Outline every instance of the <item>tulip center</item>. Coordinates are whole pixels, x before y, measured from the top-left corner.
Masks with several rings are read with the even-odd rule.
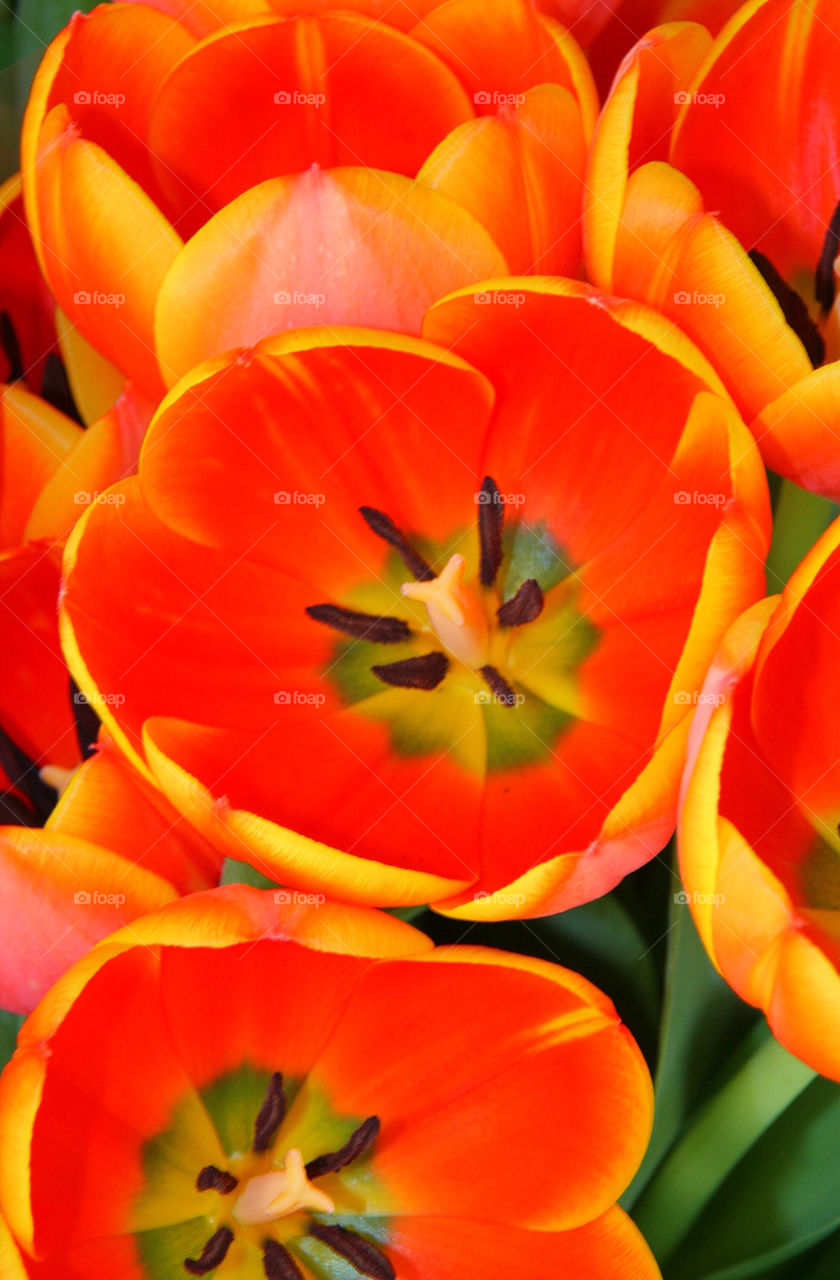
[[[282,1169],[250,1177],[232,1209],[232,1216],[239,1222],[246,1225],[266,1223],[303,1210],[314,1210],[325,1213],[332,1213],[335,1207],[332,1199],[312,1184],[307,1177],[301,1151],[293,1147],[286,1154]]]
[[[453,554],[440,575],[430,581],[406,583],[401,586],[402,595],[420,601],[425,605],[430,625],[448,654],[475,671],[487,663],[490,635],[486,615],[477,595],[464,584],[465,558],[459,554]]]
[[[336,1213],[335,1198],[314,1183],[320,1178],[336,1173],[365,1154],[373,1145],[379,1133],[379,1119],[372,1115],[357,1126],[341,1148],[305,1161],[299,1147],[287,1147],[281,1158],[276,1155],[278,1138],[286,1117],[287,1105],[282,1074],[276,1071],[270,1078],[264,1099],[255,1119],[250,1153],[235,1155],[230,1162],[237,1172],[207,1164],[198,1174],[194,1187],[198,1193],[212,1193],[206,1216],[213,1229],[198,1257],[184,1258],[183,1269],[189,1275],[205,1276],[221,1267],[238,1237],[261,1249],[263,1271],[268,1280],[302,1280],[303,1274],[296,1256],[307,1257],[305,1238],[315,1240],[362,1275],[378,1280],[395,1280],[394,1268],[384,1252],[361,1235],[337,1223],[323,1221],[320,1216]]]

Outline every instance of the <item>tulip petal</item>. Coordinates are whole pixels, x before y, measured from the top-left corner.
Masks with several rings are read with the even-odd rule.
[[[142,493],[160,519],[188,539],[257,559],[329,599],[369,573],[381,575],[388,551],[359,515],[359,501],[389,514],[407,531],[448,544],[466,516],[471,518],[493,398],[488,382],[459,359],[420,339],[356,330],[319,330],[263,341],[256,350],[196,370],[161,406],[144,444],[140,470]],[[405,460],[419,455],[437,480],[433,501],[427,484]],[[402,613],[398,590],[385,607]]]
[[[668,130],[677,110],[677,99],[681,99],[711,44],[708,34],[699,25],[676,23],[655,28],[634,46],[622,62],[600,118],[591,149],[584,207],[584,232],[589,279],[606,292],[619,292],[612,288],[618,230],[622,214],[628,178],[638,166],[655,159],[667,159]]]
[[[168,881],[179,893],[189,893],[212,887],[218,880],[222,859],[174,809],[127,764],[103,734],[93,756],[74,772],[47,824],[50,834],[85,840],[119,855],[134,866]]]
[[[823,0],[801,5],[785,0],[755,0],[741,7],[721,33],[695,78],[691,100],[683,107],[671,140],[671,160],[700,188],[707,207],[716,209],[746,249],[759,248],[791,284],[813,279],[827,229],[840,197],[836,139],[840,130],[840,102],[831,65],[837,14],[834,4]],[[713,98],[724,104],[719,110],[709,104]]]
[[[103,416],[112,408],[125,386],[125,375],[82,336],[80,332],[58,308],[54,308],[55,322],[61,355],[75,404],[83,421],[88,426]]]
[[[749,427],[760,445],[768,467],[812,491],[836,500],[840,499],[840,470],[838,444],[840,440],[840,420],[837,409],[840,392],[840,364],[832,362],[808,374],[764,407]]]
[[[629,180],[616,245],[612,287],[617,293],[640,297],[680,325],[718,368],[740,411],[749,419],[810,370],[810,362],[801,341],[788,326],[776,301],[735,237],[714,216],[702,213],[696,189],[671,167],[658,162],[640,167]]]
[[[142,441],[154,410],[154,403],[129,382],[110,410],[87,429],[42,489],[28,519],[25,531],[27,538],[57,540],[66,537],[82,512],[95,501],[107,501],[105,489],[135,471]]]
[[[452,1217],[417,1216],[392,1218],[388,1227],[388,1251],[404,1280],[460,1280],[466,1272],[474,1280],[502,1280],[517,1273],[526,1259],[529,1280],[573,1280],[584,1275],[589,1280],[658,1280],[659,1270],[638,1229],[622,1211],[615,1207],[587,1225],[559,1233],[535,1232]]]
[[[149,395],[159,397],[162,389],[154,355],[152,320],[159,287],[183,243],[141,188],[97,145],[80,137],[67,109],[60,104],[47,117],[40,135],[37,159],[38,179],[33,199],[37,201],[37,224],[43,247],[45,274],[59,305],[89,341]]]
[[[556,38],[552,27],[533,7],[514,0],[448,0],[430,11],[411,30],[412,37],[434,51],[445,64],[449,65],[467,89],[468,95],[481,113],[492,113],[500,106],[512,105],[517,95],[538,84],[549,83],[559,84],[577,96],[571,70],[562,42]],[[577,74],[584,59],[580,55],[575,70]],[[574,45],[574,41],[567,37],[567,45]]]
[[[419,179],[469,210],[489,231],[514,273],[539,272],[574,276],[580,274],[581,242],[580,222],[583,178],[587,153],[580,108],[569,92],[556,85],[542,85],[523,94],[521,103],[504,112],[459,126],[440,144],[420,171]]]
[[[80,838],[24,828],[0,827],[0,892],[13,909],[3,912],[0,939],[5,958],[0,983],[0,1005],[18,1012],[28,1012],[55,980],[97,941],[135,917],[164,905],[175,898],[175,889],[164,879]]]
[[[201,44],[174,69],[155,94],[148,141],[178,229],[196,230],[210,215],[252,188],[279,175],[303,172],[314,164],[327,169],[350,164],[413,176],[442,136],[473,115],[472,105],[454,74],[418,42],[384,24],[350,12],[329,12],[248,26],[240,23]]]
[[[76,423],[19,385],[0,387],[0,526],[0,548],[10,548],[23,541],[26,522],[41,491],[56,470],[83,438],[83,433]]]
[[[56,556],[44,545],[28,545],[10,553],[0,554],[0,620],[3,638],[4,678],[0,686],[0,723],[16,744],[40,765],[50,763],[72,768],[78,761],[78,746],[69,696],[67,668],[60,648],[56,614],[60,583],[60,567]]]
[[[170,386],[201,360],[235,346],[252,344],[269,334],[302,325],[361,325],[418,333],[427,307],[449,290],[507,269],[503,257],[481,224],[453,201],[399,175],[358,169],[313,171],[268,182],[247,192],[211,220],[187,245],[164,280],[157,308],[156,331],[161,372]],[[236,308],[227,304],[236,295]]]
[[[638,1050],[611,1010],[592,1000],[577,978],[563,1000],[563,970],[556,970],[548,984],[545,973],[478,963],[460,964],[455,953],[448,962],[401,963],[367,972],[359,981],[324,1053],[309,1074],[305,1090],[325,1088],[340,1110],[380,1116],[384,1128],[371,1162],[378,1179],[363,1178],[367,1212],[435,1213],[443,1195],[449,1213],[551,1230],[578,1226],[609,1207],[637,1164],[651,1125],[648,1107],[625,1107],[626,1126],[618,1136],[601,1109],[586,1110],[586,1097],[639,1098],[647,1072]],[[492,1151],[526,1149],[531,1157],[509,1179],[497,1165],[492,1178],[474,1173],[493,1167]],[[467,1034],[477,1036],[485,1048],[478,1058],[457,1053]],[[562,1195],[546,1170],[567,1166],[576,1173],[565,1180]],[[349,1188],[361,1191],[351,1166],[342,1179]],[[470,991],[469,1015],[453,995]],[[550,1148],[540,1138],[548,1131],[554,1136]],[[424,1086],[417,1090],[418,1069]],[[586,1091],[575,1081],[588,1080]]]

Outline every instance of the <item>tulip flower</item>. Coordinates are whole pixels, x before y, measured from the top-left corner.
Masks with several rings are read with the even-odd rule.
[[[20,778],[37,787],[36,769],[47,765],[71,769],[80,759],[68,673],[59,645],[57,615],[62,541],[79,516],[107,485],[134,469],[142,435],[151,416],[151,404],[134,393],[121,397],[111,411],[86,432],[76,423],[19,384],[0,388],[0,449],[3,461],[0,498],[0,636],[6,667],[0,698],[0,735],[6,744],[6,761],[0,747],[0,768],[7,774],[3,790],[18,790]],[[9,807],[3,804],[0,819],[9,821]],[[44,819],[36,805],[32,817]]]
[[[433,902],[459,914],[491,918],[552,912],[598,896],[661,849],[673,830],[678,779],[694,697],[727,623],[763,593],[768,524],[766,484],[757,451],[698,351],[651,312],[601,297],[584,284],[521,281],[448,299],[430,314],[426,341],[373,332],[312,332],[273,339],[195,369],[158,412],[144,444],[138,473],[90,511],[67,546],[62,623],[67,661],[119,745],[214,844],[292,886],[374,905]]]
[[[642,301],[659,310],[693,339],[717,370],[748,424],[807,374],[822,357],[821,340],[801,303],[799,314],[786,313],[747,252],[754,242],[740,238],[741,226],[727,217],[733,202],[709,197],[684,174],[679,122],[693,111],[706,137],[731,127],[729,103],[737,84],[710,82],[702,71],[713,43],[706,29],[691,23],[671,23],[650,31],[625,57],[600,118],[590,155],[585,212],[585,254],[590,278],[603,290]],[[744,92],[744,111],[763,128],[766,120],[747,88]],[[775,468],[778,461],[763,429],[756,433],[766,461]],[[715,165],[718,148],[711,144],[711,163]],[[738,198],[748,204],[756,197],[742,193]],[[777,78],[767,78],[776,94]]]
[[[637,1230],[614,1202],[640,1161],[651,1123],[652,1093],[644,1059],[607,998],[581,977],[550,963],[474,947],[435,948],[411,926],[371,910],[321,903],[274,904],[274,894],[236,886],[183,900],[101,943],[48,994],[21,1031],[18,1050],[0,1080],[3,1211],[41,1278],[146,1280],[183,1275],[288,1280],[346,1276],[502,1279],[527,1262],[528,1275],[656,1280],[659,1271]]]
[[[840,344],[835,268],[840,202],[840,98],[832,71],[840,9],[837,4],[821,0],[802,6],[787,0],[768,0],[743,7],[719,36],[698,67],[676,115],[670,146],[671,159],[693,182],[706,206],[717,209],[726,225],[761,264],[817,344],[818,365],[822,346],[829,362],[777,391],[771,402],[753,407],[759,415],[751,425],[769,466],[805,486],[832,497],[840,495],[838,392]],[[789,379],[787,363],[776,367]]]
[[[34,82],[21,141],[26,208],[44,274],[61,309],[86,340],[154,401],[201,359],[300,325],[352,323],[418,333],[428,305],[456,287],[514,270],[576,274],[580,264],[581,179],[598,104],[586,60],[571,35],[524,0],[497,0],[421,6],[314,7],[238,2],[101,5],[89,15],[77,14],[49,48]]]
[[[130,921],[185,894],[209,888],[218,882],[222,858],[178,813],[123,760],[103,734],[95,754],[75,770],[42,827],[0,826],[0,893],[6,906],[0,918],[0,1007],[27,1014],[54,981],[95,942]]]
[[[752,607],[731,628],[712,667],[693,729],[679,827],[680,862],[687,896],[703,941],[716,967],[743,999],[762,1009],[781,1044],[819,1072],[840,1081],[840,1042],[836,1014],[840,992],[838,925],[837,825],[840,802],[837,739],[831,714],[840,668],[840,522],[835,521],[793,574],[783,593]]]

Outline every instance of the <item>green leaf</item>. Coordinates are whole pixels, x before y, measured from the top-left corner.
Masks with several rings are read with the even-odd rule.
[[[818,1077],[799,1094],[743,1157],[708,1204],[664,1273],[667,1280],[745,1280],[754,1277],[764,1280],[775,1266],[801,1253],[840,1227],[840,1180],[837,1176],[837,1153],[840,1148],[840,1085]],[[790,1274],[835,1280],[840,1271],[840,1248],[835,1240],[826,1255],[823,1271],[802,1270],[794,1263]]]
[[[18,0],[15,19],[17,54],[18,59],[37,53],[39,59],[50,42],[68,22],[75,11],[89,12],[100,0]]]
[[[783,480],[779,489],[775,507],[773,535],[767,562],[768,593],[772,594],[780,591],[794,570],[820,536],[840,511],[840,507],[823,496],[809,492],[788,480]]]
[[[742,1002],[715,971],[700,940],[677,880],[671,881],[670,921],[667,927],[668,951],[660,1041],[655,1078],[655,1112],[653,1133],[644,1161],[621,1201],[625,1209],[631,1209],[712,1080],[732,1054],[732,1049],[758,1019],[758,1015]]]
[[[0,1070],[7,1063],[15,1049],[18,1032],[24,1020],[24,1016],[0,1010]]]
[[[220,879],[220,884],[225,885],[243,883],[261,889],[279,889],[277,882],[267,877],[250,864],[242,861],[226,858],[223,864]]]

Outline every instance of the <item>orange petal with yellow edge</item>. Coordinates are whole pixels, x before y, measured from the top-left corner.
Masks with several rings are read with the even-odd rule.
[[[39,140],[35,194],[38,232],[43,248],[45,274],[59,305],[83,335],[147,394],[158,398],[163,390],[154,354],[153,315],[160,286],[183,242],[141,188],[99,146],[82,138],[66,107],[59,105],[47,116]]]
[[[459,1280],[466,1273],[474,1280],[505,1280],[527,1263],[529,1280],[566,1280],[584,1276],[589,1280],[659,1280],[659,1269],[639,1230],[622,1210],[616,1207],[586,1225],[562,1232],[536,1232],[479,1221],[429,1215],[396,1216],[389,1225],[388,1250],[404,1280]]]
[[[840,129],[840,101],[833,64],[840,11],[835,0],[810,0],[806,5],[787,0],[754,0],[737,11],[718,37],[693,82],[691,96],[682,109],[673,134],[670,159],[700,188],[707,207],[716,210],[746,249],[756,248],[768,257],[781,275],[813,301],[813,279],[829,223],[840,197],[837,139]]]
[[[522,102],[494,116],[485,116],[453,131],[431,155],[419,173],[420,180],[465,207],[487,228],[514,273],[536,272],[575,276],[580,274],[582,181],[586,163],[587,151],[579,105],[568,91],[556,85],[541,85],[521,95]]]
[[[840,415],[837,408],[840,391],[840,363],[832,362],[807,374],[763,408],[750,425],[769,467],[813,492],[838,500],[840,495]]]
[[[307,170],[313,164],[324,168],[351,165],[414,175],[443,136],[474,114],[474,107],[455,75],[421,44],[387,25],[350,12],[328,12],[247,26],[241,23],[196,47],[159,86],[152,105],[149,144],[175,225],[194,230],[240,195],[270,179]]]
[[[65,970],[97,941],[138,916],[171,902],[177,894],[171,884],[156,874],[80,837],[21,827],[0,827],[0,887],[7,905],[0,926],[0,942],[5,954],[0,992],[2,1006],[17,1012],[28,1012]]]
[[[670,166],[656,161],[637,170],[629,180],[616,242],[612,286],[617,293],[641,298],[681,326],[718,369],[737,406],[748,420],[810,370],[811,366],[803,344],[785,321],[781,309],[739,242],[715,217],[700,210],[698,193],[689,181]]]
[[[442,1202],[452,1216],[482,1218],[548,1231],[576,1227],[609,1208],[636,1168],[649,1136],[651,1097],[644,1060],[610,1005],[576,976],[544,963],[504,965],[493,952],[456,948],[444,961],[437,951],[422,959],[373,968],[361,976],[325,1049],[308,1076],[306,1090],[326,1089],[340,1111],[380,1115],[383,1129],[371,1165],[380,1178],[366,1181],[367,1211],[435,1214]],[[509,1176],[497,1153],[525,1149],[532,1154]],[[602,1096],[609,1096],[624,1118],[620,1134],[602,1108]],[[466,1040],[483,1044],[478,1058],[457,1052]],[[496,1168],[492,1181],[471,1176],[471,1169]],[[405,1070],[408,1062],[421,1066],[423,1087],[417,1090],[415,1068]],[[470,992],[469,1012],[464,1008],[464,992]],[[393,991],[403,993],[395,1006]],[[564,1082],[552,1090],[549,1080]],[[385,1052],[398,1043],[399,1053]]]
[[[417,334],[427,307],[450,290],[507,269],[503,257],[485,229],[467,210],[427,187],[396,174],[358,169],[322,171],[314,168],[307,173],[266,182],[237,199],[208,223],[178,255],[162,284],[155,321],[161,375],[170,386],[201,360],[236,346],[252,344],[270,334],[303,325],[362,325]]]
[[[618,230],[629,176],[638,166],[656,159],[667,159],[668,137],[679,103],[711,44],[708,33],[696,25],[676,23],[651,30],[625,56],[599,119],[589,158],[584,209],[584,234],[588,277],[603,290],[617,292],[612,288]]]
[[[66,537],[80,516],[93,502],[109,502],[105,491],[113,484],[136,470],[141,444],[155,407],[154,402],[128,382],[110,410],[81,434],[78,442],[44,486],[29,516],[25,533],[29,539],[58,539]]]

